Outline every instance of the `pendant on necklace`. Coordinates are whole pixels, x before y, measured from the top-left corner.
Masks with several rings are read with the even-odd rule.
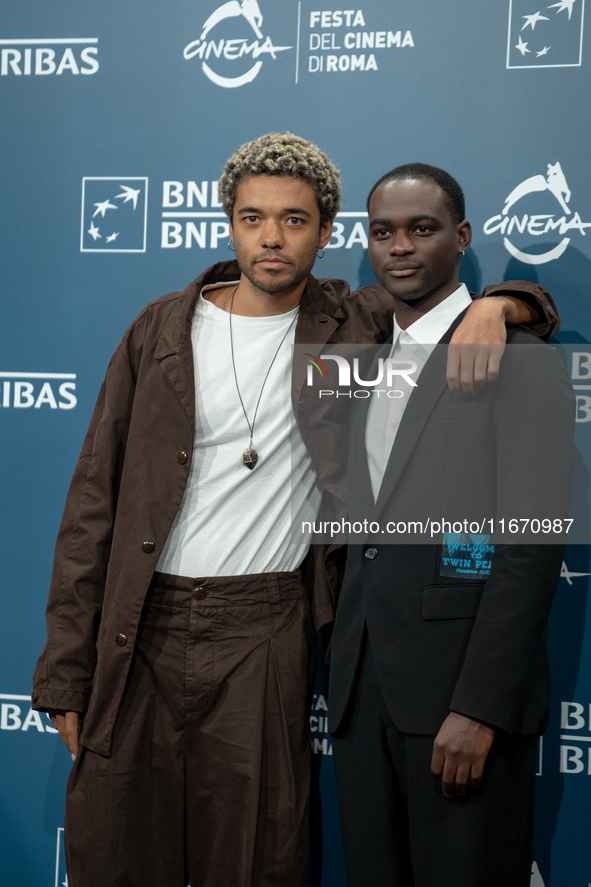
[[[243,452],[242,457],[242,461],[244,466],[251,470],[254,468],[257,463],[259,457],[257,451],[252,445],[252,438],[249,445]]]

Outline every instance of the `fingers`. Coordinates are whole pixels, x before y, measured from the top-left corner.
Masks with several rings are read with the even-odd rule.
[[[67,739],[66,743],[72,755],[72,760],[75,761],[78,751],[79,721],[79,716],[77,712],[66,712],[65,717],[65,731]]]
[[[478,760],[471,765],[470,771],[469,782],[470,786],[477,786],[481,781],[483,773],[484,767],[484,760]]]
[[[456,392],[464,391],[471,395],[475,395],[474,378],[474,367],[476,355],[475,349],[483,346],[461,345],[451,345],[448,347],[446,376],[450,389]]]
[[[460,389],[472,396],[476,394],[474,383],[474,368],[477,355],[474,346],[460,346],[460,376],[459,374]]]
[[[443,794],[447,797],[452,797],[455,795],[462,795],[465,793],[470,769],[469,765],[462,764],[458,765],[456,758],[452,754],[447,754],[439,737],[436,737],[434,744],[431,766],[431,770],[434,776],[441,777]]]
[[[486,384],[487,381],[490,381],[488,377],[489,353],[485,346],[477,349],[474,355],[474,361],[472,369],[472,381],[474,386],[481,387]]]
[[[446,759],[441,776],[442,782],[442,791],[445,797],[451,798],[455,796],[462,797],[466,794],[467,787],[478,784],[480,776],[477,781],[472,783],[470,763],[464,762],[458,765],[452,756]]]
[[[68,712],[57,710],[49,710],[48,713],[52,722],[53,727],[58,731],[62,740],[70,752],[73,760],[74,761],[78,752],[78,739],[80,728],[79,716],[77,712]]]
[[[437,740],[434,745],[434,749],[432,757],[431,767],[431,771],[435,776],[440,777],[442,774],[445,761],[445,757],[443,753],[437,746]]]
[[[501,344],[479,344],[475,345],[461,344],[453,344],[448,347],[446,376],[450,390],[457,392],[462,391],[474,397],[477,388],[494,381],[498,377],[501,361],[505,346]]]
[[[489,350],[487,368],[487,376],[486,378],[487,382],[492,382],[498,377],[500,370],[500,366],[503,354],[505,349],[505,345],[492,345]]]
[[[455,783],[454,785],[455,795],[461,797],[465,795],[470,776],[471,769],[469,764],[464,763],[458,767],[455,776]]]
[[[460,375],[461,361],[460,349],[458,346],[450,345],[448,349],[447,358],[447,369],[446,373],[448,385],[451,390],[455,392],[461,391]]]
[[[442,790],[445,797],[453,797],[455,793],[455,784],[457,769],[456,765],[451,758],[446,758],[442,776]]]
[[[495,736],[495,728],[451,711],[434,740],[431,767],[432,772],[436,777],[440,777],[443,795],[448,798],[462,797],[466,794],[468,786],[477,786],[481,781],[487,756]]]

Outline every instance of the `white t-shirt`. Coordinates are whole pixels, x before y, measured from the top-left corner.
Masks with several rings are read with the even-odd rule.
[[[242,464],[242,452],[249,445],[250,432],[236,389],[231,356],[229,314],[199,295],[191,332],[195,370],[196,418],[194,450],[184,497],[157,565],[160,572],[196,578],[294,570],[301,564],[309,546],[290,543],[292,486],[304,495],[316,486],[313,467],[297,431],[291,401],[292,355],[298,308],[279,316],[261,317],[231,316],[236,372],[242,398],[251,426],[263,381],[284,334],[288,331],[264,386],[255,423],[253,444],[260,457],[252,471]],[[292,455],[291,436],[296,443]]]

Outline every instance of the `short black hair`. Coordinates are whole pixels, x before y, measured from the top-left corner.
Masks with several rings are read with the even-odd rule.
[[[401,179],[431,179],[441,188],[444,193],[445,202],[449,209],[453,220],[458,224],[465,220],[465,200],[463,191],[456,179],[443,169],[422,163],[410,163],[396,167],[384,175],[374,184],[367,198],[367,207],[369,212],[369,202],[376,189],[386,181]]]

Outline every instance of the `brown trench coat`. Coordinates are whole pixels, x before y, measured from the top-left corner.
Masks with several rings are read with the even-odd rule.
[[[48,639],[34,672],[32,700],[36,710],[60,709],[84,713],[80,743],[99,754],[109,756],[113,728],[129,670],[144,599],[161,552],[182,499],[189,472],[195,424],[195,401],[191,325],[197,299],[203,285],[239,279],[238,265],[233,261],[214,264],[181,292],[173,292],[150,303],[127,330],[109,365],[70,487],[58,535],[47,610]],[[301,301],[296,328],[296,343],[322,345],[331,342],[378,343],[391,335],[392,301],[380,286],[370,286],[351,294],[345,281],[331,279],[317,280],[310,276]],[[338,546],[316,548],[307,562],[307,579],[312,591],[312,611],[317,629],[333,619],[338,583],[338,564],[329,557]],[[484,296],[508,293],[538,304],[547,320],[531,330],[544,337],[557,330],[558,318],[553,300],[541,287],[523,282],[508,282],[485,290]],[[306,366],[294,366],[292,400],[297,418]],[[330,493],[339,493],[330,472],[330,459],[314,466],[321,482]],[[333,436],[341,430],[328,428],[323,432]]]

